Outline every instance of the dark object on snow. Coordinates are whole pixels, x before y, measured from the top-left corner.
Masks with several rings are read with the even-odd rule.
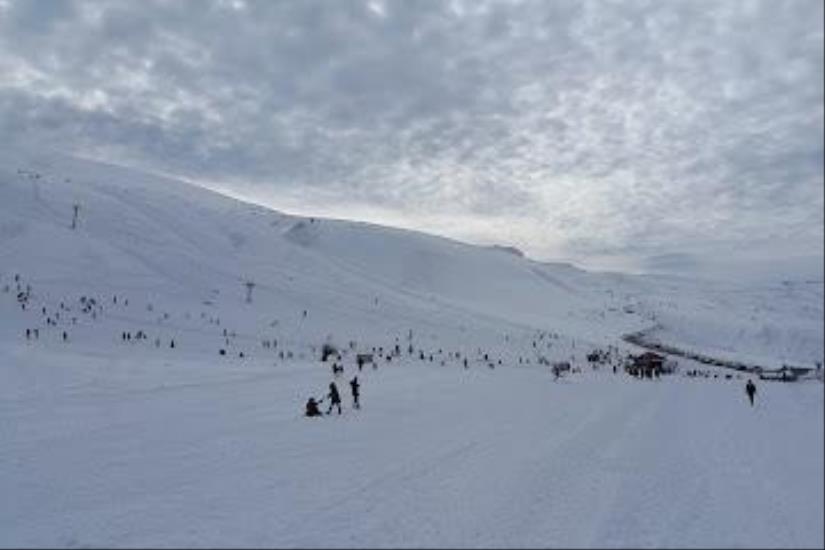
[[[314,398],[310,397],[306,404],[306,408],[305,415],[308,417],[318,416],[322,416],[322,414],[318,407],[318,403]]]
[[[630,368],[638,372],[643,377],[652,378],[655,371],[662,372],[664,368],[664,356],[649,351],[633,358],[633,362]]]
[[[554,376],[554,380],[557,380],[563,373],[572,371],[571,364],[568,362],[556,362],[552,364],[552,371]]]
[[[364,364],[369,363],[374,363],[373,354],[371,353],[360,353],[356,355],[356,360],[358,367],[359,371],[361,370]]]
[[[334,406],[337,406],[339,414],[343,413],[342,412],[341,405],[341,400],[339,392],[334,382],[331,382],[329,386],[330,390],[328,396],[330,399],[330,405],[327,414],[330,414]]]
[[[759,373],[759,379],[768,381],[771,380],[775,381],[792,382],[796,381],[801,377],[813,372],[814,369],[802,367],[795,367],[783,364],[783,367],[779,369],[770,371],[764,370]]]
[[[359,394],[360,396],[360,384],[358,381],[356,375],[350,382],[351,389],[353,398],[353,405],[355,409],[360,409]]]
[[[322,351],[321,360],[322,362],[326,362],[328,357],[332,355],[339,356],[337,348],[333,345],[329,343],[325,343],[322,347]]]
[[[747,384],[745,389],[747,394],[750,401],[751,406],[755,405],[754,404],[754,399],[756,392],[756,387],[753,383],[752,380],[748,380]]]

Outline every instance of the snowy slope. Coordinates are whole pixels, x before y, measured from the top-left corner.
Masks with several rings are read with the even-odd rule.
[[[455,309],[472,315],[610,340],[658,320],[661,340],[693,348],[707,347],[717,353],[776,366],[786,361],[811,366],[823,357],[822,281],[789,283],[772,288],[752,288],[742,285],[587,273],[567,265],[539,263],[499,249],[473,246],[419,233],[350,222],[297,218],[237,201],[176,181],[100,164],[59,157],[28,159],[16,156],[0,162],[0,244],[5,270],[26,272],[40,280],[81,279],[92,288],[103,289],[118,280],[122,288],[143,288],[204,301],[216,292],[241,298],[244,279],[257,282],[256,298],[277,308],[302,302],[346,312],[367,308],[376,296],[401,309]],[[81,205],[79,231],[67,231],[73,202]]]
[[[0,504],[0,546],[724,546],[823,546],[822,383],[761,385],[755,409],[745,403],[741,377],[694,379],[677,376],[654,382],[587,368],[583,355],[596,347],[631,351],[622,335],[655,326],[658,340],[708,354],[776,366],[785,361],[808,366],[823,358],[822,282],[795,282],[761,289],[739,284],[587,272],[569,265],[537,262],[500,248],[472,246],[443,238],[367,224],[292,216],[235,200],[174,180],[83,160],[5,152],[0,155],[0,459]],[[345,414],[321,420],[300,416],[308,395],[322,396],[333,375],[317,356],[324,341],[344,349],[345,375],[335,378],[345,397]],[[401,353],[358,372],[354,354],[396,347]],[[555,382],[540,359],[569,361],[583,370]],[[362,381],[364,410],[350,409],[347,382],[356,373]],[[32,290],[24,309],[15,296],[29,286]],[[74,203],[80,205],[78,229],[70,229]],[[244,301],[247,280],[255,281],[251,304]],[[140,329],[147,339],[123,341]],[[94,296],[95,306],[83,312],[85,298]],[[40,336],[26,340],[24,331],[36,328]],[[701,366],[682,360],[682,371]]]
[[[170,294],[197,303],[219,296],[234,304],[242,300],[244,280],[255,280],[256,311],[305,309],[346,318],[375,312],[376,297],[384,317],[399,319],[416,316],[429,322],[448,311],[472,320],[564,330],[614,339],[621,332],[643,326],[647,321],[622,314],[609,316],[616,326],[593,321],[602,304],[592,301],[583,272],[567,270],[555,275],[553,266],[539,264],[493,249],[475,247],[429,235],[348,222],[295,218],[217,195],[179,182],[70,159],[49,159],[45,161],[5,162],[0,197],[3,210],[2,251],[5,272],[24,272],[39,282],[72,281],[78,290],[114,291],[118,288],[138,288],[162,299]],[[81,204],[79,230],[68,231],[73,203]],[[339,323],[322,327],[328,330],[343,328]],[[17,166],[25,166],[26,174],[16,174]],[[238,322],[249,322],[246,313]]]

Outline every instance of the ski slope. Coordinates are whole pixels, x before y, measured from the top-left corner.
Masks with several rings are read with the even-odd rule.
[[[174,180],[80,159],[4,153],[0,160],[0,495],[0,546],[477,547],[823,546],[823,383],[759,384],[755,408],[746,403],[743,377],[680,360],[681,372],[700,367],[718,376],[698,379],[677,375],[642,382],[607,367],[591,370],[583,356],[594,348],[636,351],[620,339],[624,334],[656,326],[659,340],[710,354],[775,367],[787,362],[808,367],[823,359],[822,281],[796,281],[758,288],[735,283],[586,272],[569,265],[536,262],[499,248],[477,247],[434,236],[359,223],[292,216],[238,201]],[[311,419],[301,416],[308,396],[322,397],[333,379],[344,397],[344,414]],[[318,356],[325,341],[342,349],[344,374],[336,378]],[[397,346],[400,352],[358,371],[354,354]],[[582,370],[554,381],[544,361],[568,361]],[[356,374],[362,383],[362,410],[352,410],[347,382]],[[16,298],[18,287],[32,289],[24,309]],[[73,204],[80,204],[78,227],[70,230]],[[123,340],[138,331],[148,334],[145,340]],[[245,281],[256,282],[247,304]],[[26,340],[26,328],[40,331]],[[96,305],[83,311],[88,296]]]

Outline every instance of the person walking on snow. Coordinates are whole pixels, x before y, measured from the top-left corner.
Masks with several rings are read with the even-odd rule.
[[[355,409],[360,409],[359,397],[360,385],[358,381],[356,375],[350,382],[351,389],[353,398],[353,405]]]
[[[330,390],[328,396],[330,399],[330,405],[328,409],[326,414],[331,414],[333,407],[337,405],[338,409],[339,415],[342,413],[341,404],[341,400],[340,395],[336,386],[334,382],[331,382],[329,386]]]
[[[746,392],[750,401],[751,406],[755,405],[754,404],[754,397],[756,393],[756,387],[750,379],[749,379],[746,385]]]

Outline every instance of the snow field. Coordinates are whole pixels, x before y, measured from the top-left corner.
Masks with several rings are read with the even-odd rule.
[[[132,359],[36,352],[17,348],[1,357],[19,383],[3,395],[3,493],[15,495],[0,507],[2,546],[496,546],[770,546],[815,547],[822,544],[823,430],[821,385],[760,384],[755,408],[748,406],[740,381],[694,380],[678,377],[642,382],[609,371],[589,372],[554,383],[547,371],[532,368],[464,369],[410,361],[362,370],[362,410],[352,410],[347,382],[358,370],[350,364],[339,381],[345,412],[312,420],[301,416],[306,396],[321,396],[332,377],[321,363],[298,362],[275,367],[254,362],[232,369],[198,360]]]
[[[823,357],[822,281],[794,282],[773,287],[747,288],[740,284],[585,272],[569,265],[540,263],[499,250],[475,247],[427,235],[342,221],[304,219],[246,204],[179,182],[76,159],[26,159],[3,153],[0,162],[0,530],[0,547],[58,546],[499,547],[823,547],[823,391],[821,382],[759,384],[756,407],[747,404],[743,379],[669,377],[640,381],[603,367],[592,372],[583,357],[594,348],[634,349],[620,340],[622,335],[654,326],[661,341],[720,356],[775,367],[786,361],[807,366]],[[325,395],[331,367],[318,361],[320,345],[329,340],[344,351],[345,374],[337,379],[345,414],[311,419],[301,416],[307,397]],[[356,373],[353,354],[397,345],[402,356]],[[556,381],[539,359],[570,361],[584,370]],[[362,384],[362,411],[352,411],[348,382],[357,373]],[[25,311],[18,303],[16,273],[33,290]],[[78,230],[67,229],[74,202],[82,204]],[[81,311],[80,296],[96,298],[95,317]],[[252,304],[244,303],[244,281],[255,280]],[[123,342],[121,334],[146,331],[147,340]],[[716,370],[681,359],[681,369]],[[39,338],[25,340],[26,328],[39,328]],[[449,353],[469,357],[469,370]],[[415,353],[406,354],[410,330]],[[45,324],[59,312],[56,327]]]

